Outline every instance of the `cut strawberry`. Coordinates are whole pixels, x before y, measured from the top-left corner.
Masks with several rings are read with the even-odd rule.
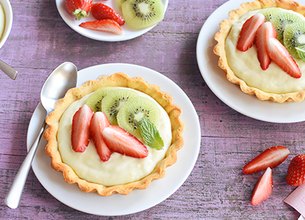
[[[288,184],[293,186],[297,186],[301,185],[305,183],[305,154],[301,155],[299,155],[293,158],[288,168],[288,173],[286,179]]]
[[[265,18],[264,15],[257,13],[251,17],[243,24],[239,37],[237,44],[237,49],[241,51],[247,51],[253,45],[255,38],[256,33],[259,27],[265,22]]]
[[[84,152],[89,143],[89,131],[90,123],[93,113],[91,109],[86,105],[84,105],[74,114],[72,122],[72,128],[71,137],[72,147],[74,151],[79,152]]]
[[[68,12],[76,17],[76,19],[80,19],[84,17],[88,16],[88,14],[91,8],[92,4],[92,0],[66,0],[65,5],[66,3],[66,8]]]
[[[102,20],[91,21],[80,23],[82,24],[78,25],[84,28],[98,31],[107,32],[115,34],[120,34],[122,33],[122,29],[119,24],[115,21],[110,19],[104,19]]]
[[[272,61],[276,63],[279,67],[291,76],[295,78],[300,78],[301,76],[301,72],[296,62],[295,61],[284,46],[278,40],[274,38],[270,38],[268,42],[267,43],[267,50],[268,54]]]
[[[262,202],[269,198],[272,193],[273,182],[272,177],[272,172],[271,168],[267,168],[267,169],[263,175],[256,184],[252,194],[251,204],[255,206],[260,204]]]
[[[125,22],[123,18],[111,8],[108,6],[102,3],[96,3],[94,4],[93,4],[91,9],[91,13],[95,19],[96,18],[98,20],[106,19],[110,19],[115,21],[120,25],[124,25]]]
[[[110,124],[105,113],[101,112],[96,112],[93,116],[91,120],[90,131],[90,135],[93,141],[98,154],[101,160],[105,162],[106,161],[108,161],[112,153],[106,144],[103,139],[102,130],[103,132],[104,128],[109,126]]]
[[[257,31],[255,41],[255,43],[257,47],[257,56],[260,63],[261,68],[264,70],[266,70],[269,66],[271,62],[271,60],[267,52],[267,41],[271,38],[276,38],[277,33],[271,22],[265,22],[265,23],[261,25]]]
[[[273,168],[285,161],[288,156],[290,152],[289,149],[283,146],[275,146],[270,148],[269,148],[257,156],[244,166],[243,171],[244,174],[250,174],[267,169],[268,167]]]
[[[123,129],[117,126],[110,125],[110,126],[105,128],[102,133],[103,133],[103,137],[106,143],[110,150],[125,155],[137,158],[144,158],[148,155],[148,151],[145,145],[144,145],[135,137]]]

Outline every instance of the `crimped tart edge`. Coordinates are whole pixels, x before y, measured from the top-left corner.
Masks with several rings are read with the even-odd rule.
[[[61,99],[57,102],[55,110],[48,115],[46,119],[46,122],[48,126],[44,134],[44,137],[47,142],[45,150],[47,154],[51,157],[51,164],[54,169],[63,173],[64,179],[67,183],[72,184],[76,183],[81,190],[85,192],[96,192],[102,196],[109,196],[115,193],[126,195],[135,189],[145,189],[153,180],[161,178],[165,175],[165,169],[175,163],[177,158],[177,152],[183,145],[183,139],[182,135],[183,129],[183,124],[180,119],[181,109],[174,104],[171,96],[164,92],[162,92],[158,86],[149,84],[139,77],[135,77],[133,78],[123,73],[115,73],[108,76],[102,76],[95,80],[88,81],[79,87],[68,90],[64,98]],[[75,101],[96,90],[103,87],[115,87],[113,86],[125,87],[135,89],[145,93],[155,99],[165,110],[169,116],[171,122],[172,132],[172,142],[167,151],[163,159],[159,162],[151,173],[140,180],[125,184],[110,186],[105,186],[101,184],[93,183],[80,178],[77,175],[71,167],[64,163],[62,161],[60,153],[58,149],[57,136],[59,121],[62,115],[69,105]]]
[[[301,14],[305,16],[305,7],[296,2],[287,0],[257,0],[241,4],[240,8],[233,10],[229,12],[229,18],[221,22],[219,30],[214,36],[214,38],[217,42],[213,50],[214,54],[219,55],[218,65],[226,74],[226,78],[232,83],[238,85],[243,92],[247,94],[256,96],[260,100],[278,102],[276,103],[291,102],[299,102],[305,100],[305,89],[300,91],[288,93],[281,94],[265,92],[261,90],[247,85],[246,82],[236,76],[233,71],[230,67],[227,61],[225,49],[225,42],[228,35],[234,22],[238,20],[241,16],[250,11],[272,7],[277,7],[285,9],[292,10]]]

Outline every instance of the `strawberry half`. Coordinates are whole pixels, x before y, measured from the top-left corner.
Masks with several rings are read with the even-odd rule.
[[[283,146],[275,146],[270,148],[269,148],[257,156],[244,166],[243,171],[244,174],[250,174],[267,169],[268,167],[273,168],[285,161],[288,156],[290,152],[289,149]]]
[[[277,33],[271,22],[265,22],[265,23],[261,25],[257,31],[255,41],[255,43],[257,47],[257,56],[260,63],[261,68],[264,70],[266,70],[269,66],[271,62],[271,60],[267,52],[267,41],[271,38],[276,38]]]
[[[108,6],[102,3],[96,3],[94,4],[93,4],[91,9],[91,13],[95,19],[96,18],[98,20],[106,19],[110,19],[115,21],[120,25],[124,25],[125,22],[123,18],[111,8]]]
[[[84,17],[88,16],[90,10],[92,6],[92,0],[66,0],[65,4],[68,12],[69,13],[75,16],[78,20]]]
[[[91,109],[86,105],[84,105],[74,114],[72,122],[72,128],[71,137],[72,147],[74,151],[79,152],[84,152],[89,143],[89,129],[91,120],[93,113]]]
[[[78,25],[84,28],[99,31],[107,32],[115,34],[119,34],[118,35],[122,33],[122,29],[119,24],[115,21],[110,19],[105,19],[101,20],[91,21],[80,23],[82,24]]]
[[[269,198],[272,193],[273,180],[272,179],[272,172],[271,168],[267,168],[267,169],[261,178],[257,182],[252,194],[251,204],[255,206],[258,205],[265,200]]]
[[[292,159],[290,164],[288,168],[288,173],[286,179],[286,180],[288,184],[293,186],[297,186],[301,185],[305,183],[305,154],[301,155],[298,155]]]
[[[281,42],[274,38],[270,38],[267,42],[267,50],[268,54],[272,61],[278,65],[278,66],[292,77],[296,78],[300,78],[301,76],[301,72],[297,64],[287,50],[281,43]]]
[[[110,124],[105,113],[101,112],[96,112],[93,116],[91,120],[90,129],[90,134],[93,141],[98,154],[101,160],[105,162],[106,161],[108,161],[112,153],[106,144],[103,139],[102,130],[103,132],[104,128],[109,126]]]
[[[239,37],[237,44],[237,49],[244,52],[245,51],[247,51],[253,44],[255,39],[256,33],[259,27],[265,22],[265,18],[263,14],[257,13],[251,17],[243,24]]]
[[[109,127],[104,128],[103,132],[102,133],[105,141],[110,150],[125,155],[136,158],[144,158],[148,155],[148,151],[145,145],[144,145],[135,137],[123,129],[117,126],[110,125]]]

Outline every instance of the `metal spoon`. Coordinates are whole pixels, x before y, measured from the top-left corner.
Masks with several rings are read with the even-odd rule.
[[[17,76],[18,72],[12,67],[6,63],[4,61],[0,60],[0,70],[1,70],[8,76],[12,79],[15,80]]]
[[[41,91],[40,98],[42,104],[45,109],[47,114],[54,110],[55,104],[58,99],[63,97],[67,90],[71,88],[76,86],[77,78],[77,69],[75,65],[69,62],[65,62],[56,68],[50,75],[45,82],[43,86]],[[35,141],[23,162],[14,180],[10,190],[5,199],[5,204],[9,207],[13,209],[18,207],[21,196],[28,173],[36,151],[45,128],[46,124],[44,123]]]

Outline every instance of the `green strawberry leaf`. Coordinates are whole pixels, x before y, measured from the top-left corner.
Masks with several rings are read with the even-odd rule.
[[[160,135],[160,134],[155,126],[147,117],[143,117],[139,123],[139,130],[145,144],[155,149],[159,150],[163,148],[164,144],[164,143]]]
[[[301,45],[303,46],[299,46],[295,48],[299,57],[302,61],[305,61],[305,45]]]

